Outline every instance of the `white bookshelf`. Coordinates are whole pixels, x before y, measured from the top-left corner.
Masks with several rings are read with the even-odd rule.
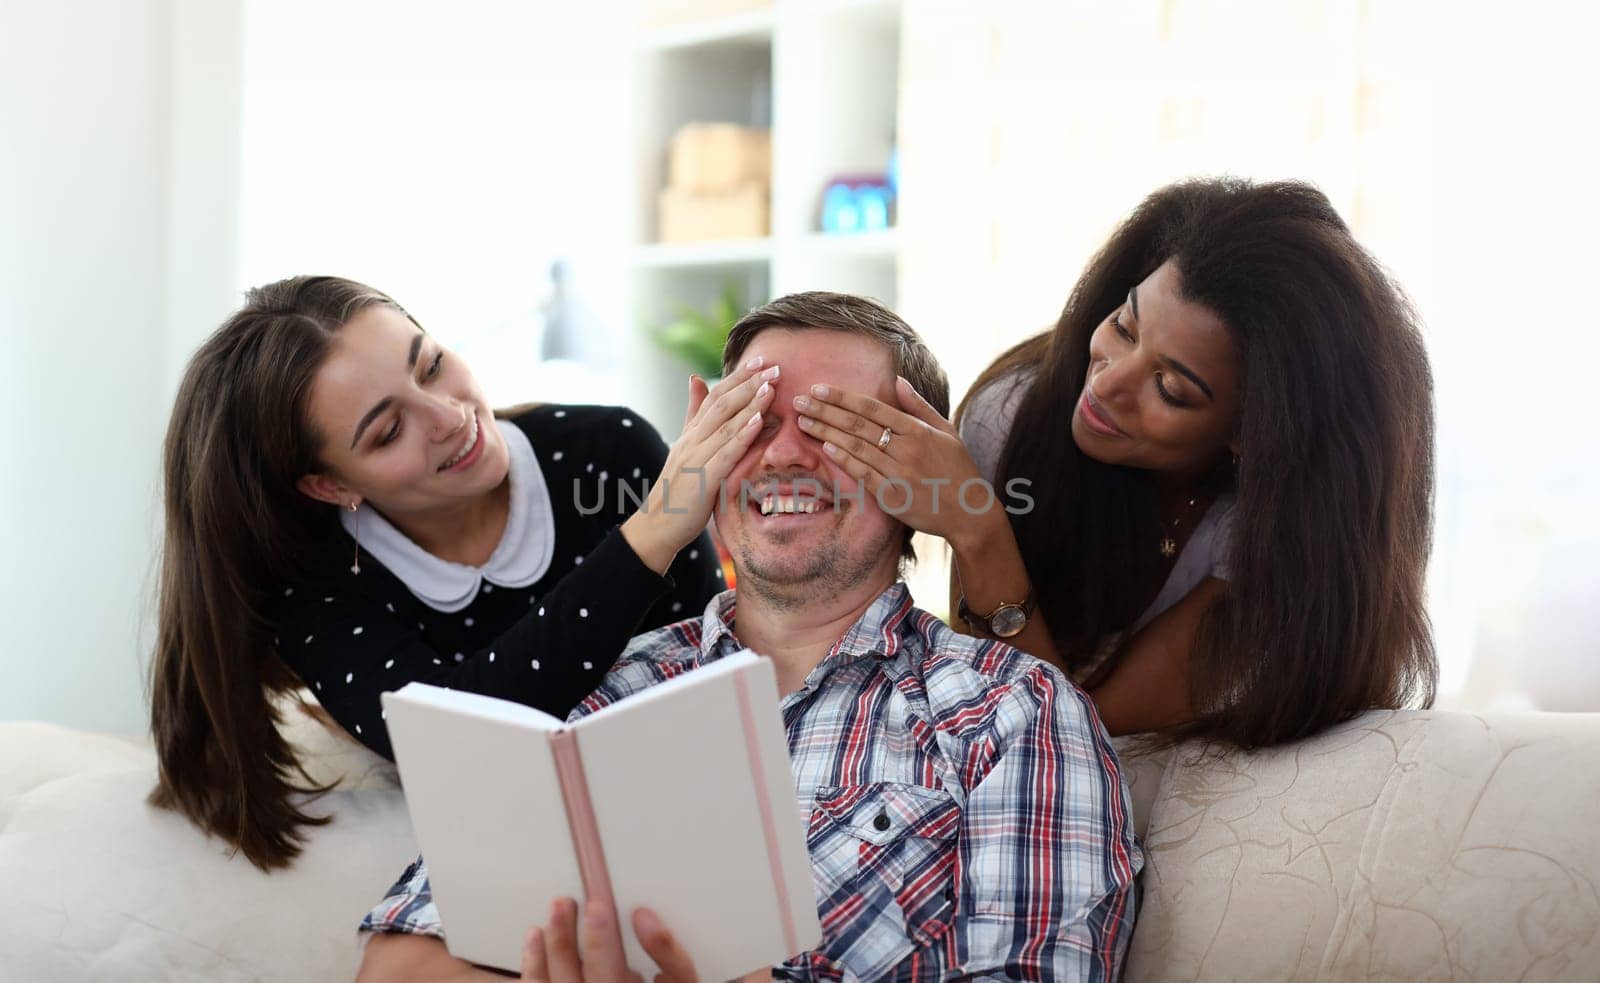
[[[708,47],[726,44],[769,44],[773,33],[776,11],[771,7],[712,16],[684,24],[644,29],[639,48],[657,53]]]
[[[636,269],[654,270],[673,269],[691,270],[702,267],[765,263],[772,259],[774,240],[770,237],[673,243],[648,243],[637,246],[632,260]]]
[[[671,318],[681,304],[703,306],[733,282],[752,304],[798,290],[823,289],[865,294],[894,306],[898,299],[900,240],[896,229],[850,236],[820,233],[820,204],[826,183],[837,176],[884,172],[897,130],[901,27],[899,0],[775,0],[770,5],[639,32],[634,55],[632,143],[635,162],[629,308],[638,345],[630,345],[630,377],[639,383],[631,402],[670,438],[682,425],[688,369],[647,339],[650,328]],[[766,238],[661,244],[657,236],[657,197],[665,182],[668,142],[681,125],[692,122],[727,122],[772,129],[771,235]]]

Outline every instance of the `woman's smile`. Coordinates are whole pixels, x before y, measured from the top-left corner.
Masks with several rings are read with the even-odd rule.
[[[1127,433],[1117,426],[1112,416],[1094,396],[1090,387],[1086,383],[1078,410],[1088,427],[1098,435],[1109,438],[1127,438]]]
[[[477,414],[474,410],[470,424],[470,430],[465,442],[455,454],[437,468],[440,473],[459,473],[470,469],[482,456],[483,443],[480,439],[481,433]]]

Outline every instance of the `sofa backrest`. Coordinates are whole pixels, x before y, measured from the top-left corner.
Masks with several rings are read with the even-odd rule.
[[[1269,751],[1206,755],[1189,746],[1147,757],[1125,756],[1147,862],[1126,978],[1131,981],[1176,980],[1600,980],[1600,714],[1476,714],[1436,711],[1372,712],[1312,739]]]

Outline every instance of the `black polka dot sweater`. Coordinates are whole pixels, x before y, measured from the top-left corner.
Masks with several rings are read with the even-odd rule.
[[[644,486],[658,475],[668,450],[657,432],[635,413],[614,407],[545,405],[504,422],[526,433],[549,493],[555,544],[547,571],[529,587],[497,587],[485,579],[469,604],[454,612],[439,611],[418,597],[398,576],[363,549],[357,574],[350,567],[356,544],[342,533],[322,576],[281,588],[274,625],[278,651],[337,722],[376,753],[393,758],[378,696],[415,680],[517,701],[562,718],[594,689],[634,634],[700,614],[708,600],[725,587],[714,548],[705,534],[680,553],[664,578],[641,563],[617,528],[643,497]]]

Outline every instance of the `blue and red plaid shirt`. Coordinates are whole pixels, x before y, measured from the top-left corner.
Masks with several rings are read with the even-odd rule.
[[[913,604],[903,583],[887,588],[782,705],[799,804],[809,817],[808,844],[823,935],[823,945],[774,969],[779,978],[806,980],[870,979],[935,980],[959,975],[1027,980],[1117,980],[1135,915],[1135,878],[1142,865],[1120,766],[1090,699],[1055,669],[1002,643],[966,637]],[[734,633],[734,593],[714,598],[702,616],[637,637],[597,690],[571,715],[574,719],[742,648]],[[421,858],[362,923],[362,930],[442,934]]]

